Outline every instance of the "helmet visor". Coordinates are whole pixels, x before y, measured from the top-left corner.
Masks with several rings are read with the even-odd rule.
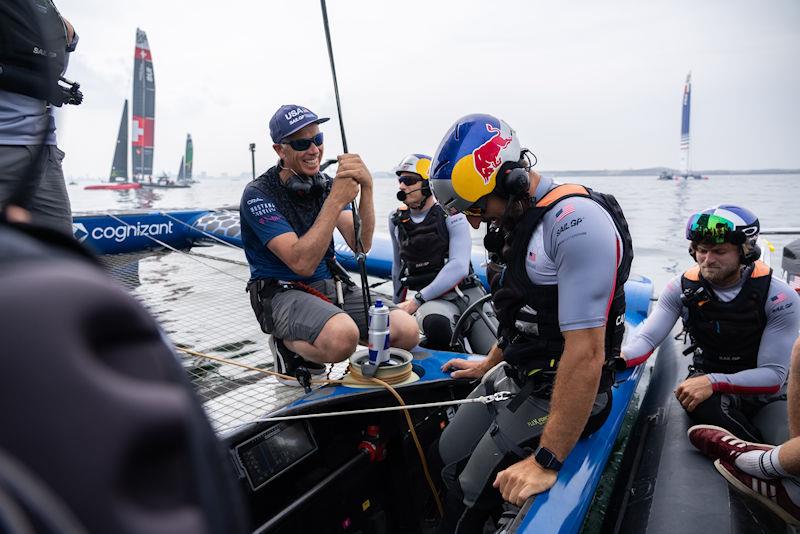
[[[731,242],[735,229],[735,224],[731,221],[718,215],[712,215],[700,213],[694,215],[690,220],[686,228],[686,239],[696,242],[705,242],[719,244]]]

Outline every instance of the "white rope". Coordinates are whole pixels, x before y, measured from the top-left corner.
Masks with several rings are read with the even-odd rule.
[[[148,234],[144,234],[144,236],[164,247],[172,251],[185,256],[208,268],[235,279],[246,283],[248,280],[232,274],[228,272],[206,263],[198,259],[193,255],[180,250]],[[115,220],[128,227],[135,228],[134,226],[121,219],[111,213],[105,215]]]
[[[488,404],[494,402],[509,400],[511,397],[511,391],[501,391],[494,394],[459,400],[445,401],[408,405],[391,406],[389,407],[330,412],[287,416],[282,416],[259,418],[247,424],[254,422],[268,422],[327,417],[362,414],[425,408],[477,403]]]

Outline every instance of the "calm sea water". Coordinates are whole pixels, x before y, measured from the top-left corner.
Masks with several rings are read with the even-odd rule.
[[[670,278],[692,264],[683,234],[685,222],[691,212],[719,203],[734,203],[747,207],[758,215],[763,228],[776,227],[800,227],[800,175],[752,175],[748,176],[713,176],[703,181],[657,181],[654,176],[639,176],[559,178],[560,182],[575,181],[616,196],[628,219],[635,247],[634,271],[653,279],[657,293]],[[119,191],[86,191],[82,188],[92,182],[80,181],[68,186],[74,212],[117,210],[141,208],[176,209],[196,209],[238,206],[240,195],[248,180],[244,178],[208,178],[188,189]],[[396,207],[396,182],[384,173],[377,173],[375,192],[378,233],[387,232],[387,214]],[[769,237],[774,246],[773,265],[778,273],[783,245],[799,237],[786,235]],[[473,239],[476,244],[481,244],[484,229],[474,232]]]

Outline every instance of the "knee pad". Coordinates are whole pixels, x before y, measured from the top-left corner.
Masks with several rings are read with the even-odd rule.
[[[426,315],[422,322],[422,329],[426,336],[428,348],[440,348],[444,349],[449,348],[449,344],[452,333],[451,323],[450,319],[442,315],[436,314]]]

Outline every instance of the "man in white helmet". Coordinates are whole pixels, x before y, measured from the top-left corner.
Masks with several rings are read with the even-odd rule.
[[[410,154],[403,159],[395,169],[399,183],[398,200],[404,202],[389,215],[389,230],[393,245],[392,277],[394,288],[394,300],[400,308],[416,316],[419,325],[426,338],[426,347],[445,350],[450,349],[450,341],[458,319],[472,303],[484,297],[486,293],[471,266],[471,239],[468,222],[463,214],[448,215],[432,195],[429,179],[430,157],[422,154]],[[476,313],[472,313],[465,329],[465,350],[485,355],[496,340],[489,326]],[[483,311],[496,329],[491,309],[487,302]]]

